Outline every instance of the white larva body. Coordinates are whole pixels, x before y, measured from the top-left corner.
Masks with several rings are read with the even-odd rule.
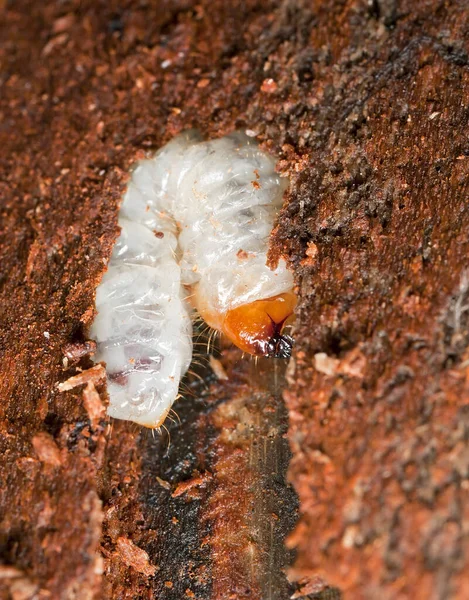
[[[276,270],[272,271],[266,264],[269,239],[275,217],[281,207],[286,181],[281,179],[275,171],[275,159],[259,149],[256,143],[242,133],[235,133],[220,139],[194,144],[188,148],[178,169],[172,172],[168,182],[168,196],[172,199],[173,214],[181,227],[179,242],[183,255],[181,264],[183,283],[192,285],[199,283],[199,295],[215,311],[223,313],[230,309],[252,301],[271,297],[292,289],[292,276],[282,260]]]
[[[106,361],[111,416],[153,427],[160,425],[177,396],[180,379],[189,367],[192,353],[190,307],[184,299],[195,285],[198,297],[213,311],[223,313],[237,306],[288,292],[293,286],[292,276],[282,260],[273,272],[266,264],[269,236],[283,197],[284,183],[275,172],[275,161],[244,134],[239,133],[203,143],[199,134],[192,131],[177,136],[152,158],[139,162],[133,172],[119,215],[119,224],[122,229],[107,271],[97,291],[96,306],[98,314],[90,332],[97,342],[97,360]]]

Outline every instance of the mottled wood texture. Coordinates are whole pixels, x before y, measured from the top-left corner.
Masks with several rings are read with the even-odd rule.
[[[467,0],[167,1],[158,2],[74,0],[39,2],[1,2],[0,73],[0,401],[0,594],[13,598],[164,598],[270,598],[311,597],[328,583],[354,599],[468,599],[468,538],[469,256],[469,25]],[[231,379],[218,382],[203,368],[204,385],[188,381],[192,394],[176,408],[182,423],[170,424],[172,442],[119,422],[111,430],[100,411],[107,395],[100,380],[60,393],[56,384],[92,366],[84,341],[93,312],[94,293],[115,240],[118,203],[129,165],[145,150],[158,147],[180,130],[194,125],[211,137],[238,128],[248,129],[280,157],[279,169],[291,176],[292,185],[273,240],[272,252],[289,257],[298,285],[296,344],[284,394],[289,417],[290,480],[299,495],[299,522],[295,496],[284,480],[288,456],[285,439],[286,415],[278,390],[233,350],[220,357]],[[281,543],[289,531],[288,546],[297,551],[288,582],[281,569],[291,558]]]

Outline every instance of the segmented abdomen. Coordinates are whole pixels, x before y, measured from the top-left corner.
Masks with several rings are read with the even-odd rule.
[[[190,364],[192,352],[192,325],[183,297],[180,268],[176,259],[177,242],[174,223],[167,215],[159,212],[156,201],[157,193],[152,187],[138,186],[137,182],[154,170],[153,161],[145,161],[135,171],[125,197],[118,223],[122,230],[113,252],[108,269],[97,291],[96,306],[98,313],[90,332],[97,342],[96,359],[106,361],[110,401],[109,414],[114,417],[133,421],[154,428],[162,422],[178,394],[180,379]]]

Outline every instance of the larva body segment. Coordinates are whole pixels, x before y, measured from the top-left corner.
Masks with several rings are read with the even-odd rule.
[[[161,424],[178,394],[180,380],[189,366],[192,355],[192,323],[183,299],[180,268],[176,259],[177,243],[175,223],[168,213],[160,181],[153,178],[158,166],[153,159],[141,162],[134,171],[120,211],[119,222],[121,233],[114,248],[109,267],[97,291],[96,300],[97,316],[91,328],[91,334],[97,341],[97,359],[106,361],[110,402],[108,413],[113,417],[133,421],[153,428]]]
[[[194,144],[187,149],[180,170],[171,173],[168,182],[168,191],[173,203],[173,213],[181,228],[179,243],[183,258],[181,263],[183,283],[194,286],[194,303],[202,317],[214,328],[224,332],[236,344],[248,353],[262,355],[285,355],[289,353],[281,344],[286,340],[279,335],[283,323],[293,311],[295,300],[292,293],[293,279],[283,260],[279,261],[278,267],[272,271],[266,264],[269,238],[276,215],[281,207],[287,181],[279,177],[275,170],[275,160],[263,151],[245,134],[237,132],[223,138]],[[270,305],[252,304],[272,298]],[[249,310],[240,310],[243,305]]]
[[[292,341],[281,333],[283,323],[293,311],[295,300],[292,292],[293,280],[282,259],[274,271],[266,265],[269,236],[287,184],[275,172],[275,161],[244,134],[237,133],[215,140],[204,142],[195,130],[176,137],[151,158],[141,161],[134,170],[120,210],[119,223],[121,230],[108,269],[97,291],[96,306],[98,313],[90,331],[97,341],[97,359],[107,362],[110,415],[155,428],[161,424],[177,396],[180,379],[189,367],[192,355],[190,305],[194,306],[209,325],[223,332],[242,349],[252,354],[272,356],[288,356]]]
[[[183,282],[190,285],[198,283],[199,294],[215,313],[224,313],[233,308],[259,299],[271,297],[291,289],[293,284],[292,277],[282,260],[274,272],[265,264],[269,238],[275,217],[281,206],[286,183],[275,173],[275,160],[259,149],[251,139],[239,132],[216,140],[195,144],[187,150],[182,173],[177,176],[174,188],[170,177],[168,189],[174,201],[173,215],[181,225],[179,241],[183,256],[181,265]]]

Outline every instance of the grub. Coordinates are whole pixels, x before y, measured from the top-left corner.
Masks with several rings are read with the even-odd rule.
[[[465,279],[469,252],[467,111],[468,81],[467,7],[462,0],[270,2],[201,2],[129,3],[55,2],[35,3],[19,0],[0,4],[1,20],[0,290],[1,324],[0,338],[1,558],[39,586],[38,597],[135,598],[151,595],[170,600],[192,590],[200,600],[260,595],[234,541],[233,524],[239,516],[243,553],[251,539],[255,574],[264,572],[265,557],[274,557],[280,600],[294,593],[280,576],[285,560],[279,541],[295,523],[294,495],[281,505],[287,486],[267,478],[280,520],[273,554],[265,554],[245,511],[255,503],[258,519],[270,527],[273,518],[263,517],[260,490],[245,489],[259,481],[263,455],[259,447],[254,475],[243,445],[240,458],[231,442],[252,426],[256,411],[209,416],[224,403],[237,405],[242,394],[252,402],[253,378],[234,365],[240,356],[225,348],[223,365],[231,380],[214,383],[211,371],[206,374],[207,388],[175,406],[180,422],[168,424],[172,439],[146,437],[130,425],[113,424],[110,434],[98,427],[91,437],[80,385],[60,395],[55,384],[64,378],[62,348],[80,338],[94,317],[94,295],[118,236],[117,215],[129,165],[185,129],[197,126],[208,139],[242,129],[279,157],[278,170],[292,179],[273,235],[270,262],[285,255],[294,271],[298,297],[294,354],[284,395],[289,414],[292,457],[288,476],[300,496],[300,519],[289,539],[297,554],[290,575],[305,584],[317,577],[344,590],[344,597],[465,600],[469,595],[467,521],[468,342]],[[215,473],[199,499],[172,498],[155,476],[177,485],[196,469]],[[125,566],[115,549],[119,537],[128,538],[162,568],[151,577]],[[66,460],[67,469],[42,461],[30,441],[44,432]],[[314,369],[313,357],[320,352],[340,361],[339,373],[330,377]],[[260,90],[265,79],[277,85],[271,94]],[[105,570],[96,554],[100,543],[105,552]],[[204,519],[211,501],[214,520]],[[0,593],[10,594],[3,578]]]

